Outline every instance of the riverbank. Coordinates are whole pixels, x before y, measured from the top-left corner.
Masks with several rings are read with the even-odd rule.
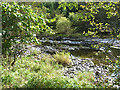
[[[39,52],[39,51],[32,50],[31,52],[30,50],[30,55],[23,56],[17,60],[13,67],[9,66],[11,65],[6,65],[6,62],[3,62],[1,67],[1,64],[0,66],[2,70],[2,77],[1,75],[2,83],[2,88],[90,88],[103,87],[100,85],[98,86],[94,81],[94,76],[92,72],[81,73],[77,73],[77,78],[71,78],[64,76],[64,72],[62,70],[67,67],[63,66],[63,63],[60,64],[57,59],[59,58],[54,58],[54,56],[49,54]],[[66,57],[66,55],[63,56]],[[90,75],[91,77],[88,76]]]
[[[43,88],[41,87],[46,88],[95,88],[102,87],[100,88],[107,87],[116,88],[115,84],[114,86],[113,78],[111,77],[110,76],[109,70],[108,68],[112,66],[110,65],[99,64],[99,65],[94,63],[91,57],[89,58],[84,57],[80,57],[72,56],[75,54],[69,54],[71,53],[67,51],[76,51],[77,49],[77,47],[72,48],[70,47],[68,48],[67,46],[66,48],[62,46],[58,48],[55,47],[59,45],[58,42],[66,43],[71,43],[75,41],[76,43],[75,39],[72,39],[71,42],[70,41],[62,42],[69,39],[70,38],[64,38],[64,40],[62,39],[64,41],[53,41],[54,44],[50,45],[52,46],[42,44],[40,45],[27,45],[27,51],[20,57],[18,59],[12,68],[12,66],[5,64],[8,62],[4,62],[4,60],[3,59],[2,72],[2,84],[3,88]],[[90,50],[90,48],[84,48],[87,53],[92,53],[87,50]],[[80,40],[77,40],[78,43],[75,44],[79,44]],[[92,50],[97,52],[100,50]],[[79,46],[80,47],[79,49],[83,52],[81,49],[81,47]],[[86,39],[89,41],[90,41],[90,39]],[[86,55],[88,54],[84,53],[82,53]],[[49,42],[49,38],[47,41]],[[42,40],[45,41],[45,40],[46,39]],[[91,56],[94,54],[90,55]],[[56,42],[56,46],[55,44]]]

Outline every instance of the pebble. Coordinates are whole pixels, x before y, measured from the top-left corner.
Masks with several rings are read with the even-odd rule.
[[[87,58],[88,59],[84,59],[76,58],[75,57],[70,59],[72,59],[72,66],[65,69],[64,70],[64,76],[66,76],[70,78],[72,78],[76,77],[76,76],[75,72],[76,73],[79,71],[83,72],[88,71],[90,71],[95,72],[93,74],[97,81],[98,80],[103,80],[99,78],[103,77],[101,76],[106,76],[106,73],[109,71],[107,70],[101,66],[94,65],[94,64],[91,59]]]
[[[66,68],[65,66],[62,70],[64,75],[64,77],[75,78],[77,73],[77,72],[81,72],[90,71],[95,72],[93,74],[96,79],[97,80],[103,76],[107,76],[106,75],[108,72],[109,71],[106,66],[101,65],[101,66],[94,65],[94,62],[93,64],[92,59],[86,58],[82,59],[72,56],[71,55],[72,65]],[[57,52],[57,49],[53,49],[53,47],[45,46],[47,47],[43,46],[44,47],[40,46],[42,47],[36,48],[37,51],[41,51],[40,50],[44,52],[44,51],[48,51],[52,53]],[[25,55],[26,54],[30,54],[30,51],[26,51]],[[30,48],[33,50],[35,50],[35,48]],[[42,56],[38,57],[38,59],[42,59],[40,57]],[[111,67],[110,65],[109,67]],[[102,78],[101,80],[103,80]]]

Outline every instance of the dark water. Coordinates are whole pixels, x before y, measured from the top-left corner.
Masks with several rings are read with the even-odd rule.
[[[81,49],[79,50],[74,50],[76,51],[72,50],[70,52],[73,56],[85,58],[91,58],[96,54],[94,53],[99,52],[91,49]]]
[[[87,58],[91,58],[92,59],[94,63],[99,65],[100,63],[107,64],[108,64],[106,61],[106,57],[110,58],[108,59],[113,61],[117,60],[120,55],[120,50],[112,48],[111,51],[112,52],[104,52],[96,50],[90,49],[86,49],[74,50],[76,51],[72,50],[70,52],[71,54],[76,57]]]

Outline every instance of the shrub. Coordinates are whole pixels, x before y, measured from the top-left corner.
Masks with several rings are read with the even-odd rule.
[[[62,18],[59,18],[56,24],[56,29],[57,31],[55,32],[65,34],[67,33],[70,33],[71,31],[71,24],[70,20],[65,17],[60,17]]]
[[[87,21],[83,21],[79,18],[85,18],[82,16],[81,15],[79,12],[75,13],[71,12],[73,13],[69,13],[69,17],[72,23],[72,28],[74,28],[74,32],[72,33],[82,33],[83,31],[87,31],[90,26],[88,22]]]
[[[70,57],[70,53],[60,52],[58,54],[57,52],[54,56],[55,60],[59,63],[63,64],[64,65],[70,65],[71,63]]]
[[[21,54],[21,48],[22,48],[24,47],[20,44],[32,43],[37,42],[38,44],[37,38],[32,35],[40,32],[40,31],[43,32],[44,30],[48,31],[48,29],[51,29],[46,25],[44,17],[41,13],[41,15],[39,15],[35,12],[32,10],[31,6],[20,5],[16,3],[12,2],[14,3],[2,3],[2,33],[2,54],[6,57],[8,55],[14,55],[14,57],[17,55]]]

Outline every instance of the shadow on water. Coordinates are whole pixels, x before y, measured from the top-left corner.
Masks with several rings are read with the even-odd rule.
[[[120,56],[120,49],[116,49],[112,48],[111,51],[112,52],[104,52],[96,50],[90,49],[85,49],[75,50],[71,50],[70,52],[73,56],[83,58],[91,58],[94,63],[95,64],[99,65],[100,63],[105,64],[110,64],[105,60],[108,59],[113,61],[114,62],[117,58],[118,60],[117,56]]]
[[[92,58],[93,56],[94,54],[95,56],[95,52],[99,52],[98,51],[90,49],[82,49],[78,50],[71,50],[70,52],[73,56],[77,57],[86,58]]]
[[[107,64],[105,61],[106,54],[100,52],[100,51],[89,49],[80,49],[82,50],[70,51],[70,52],[73,56],[83,58],[91,58],[91,59],[94,63],[95,64],[99,65],[101,63]],[[100,54],[97,54],[98,53]]]

